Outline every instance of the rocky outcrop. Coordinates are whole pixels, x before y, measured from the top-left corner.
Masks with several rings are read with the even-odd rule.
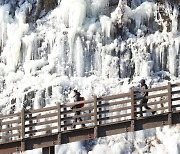
[[[166,1],[167,2],[171,4],[180,5],[180,1],[178,0],[156,0],[156,1],[162,3],[163,5]]]
[[[52,10],[58,5],[57,0],[39,0],[31,5],[33,5],[33,6],[31,11],[29,13],[27,10],[26,17],[26,22],[28,23],[33,22],[41,18],[47,14],[48,12]]]
[[[10,6],[10,10],[9,14],[13,16],[11,17],[14,17],[16,9],[20,7],[22,7],[20,6],[26,3],[30,3],[32,5],[32,9],[30,11],[28,7],[25,12],[26,12],[26,21],[27,23],[36,21],[36,20],[41,18],[46,15],[49,11],[53,10],[58,4],[58,0],[1,0],[0,2],[0,6],[1,5],[9,4]]]
[[[37,4],[36,3],[36,7],[34,19],[36,20],[47,14],[47,13],[53,9],[57,6],[57,0],[39,0]],[[31,17],[31,14],[30,15]]]

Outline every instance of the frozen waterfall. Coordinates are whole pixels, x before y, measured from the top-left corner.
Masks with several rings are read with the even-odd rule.
[[[54,105],[58,102],[62,103],[66,103],[70,101],[70,90],[76,88],[87,100],[94,95],[100,96],[116,94],[129,91],[132,86],[136,86],[141,78],[145,78],[149,86],[155,86],[162,85],[168,81],[179,82],[180,72],[180,40],[179,25],[180,21],[179,8],[175,5],[165,2],[161,3],[156,0],[51,0],[0,0],[0,114],[6,114],[19,112],[23,106],[26,109],[36,109]],[[103,153],[109,153],[111,150],[113,154],[120,153],[131,153],[133,148],[134,153],[146,153],[148,150],[146,144],[152,144],[151,153],[173,153],[178,154],[179,144],[179,128],[174,128],[170,131],[165,127],[163,131],[159,128],[135,133],[135,139],[132,143],[131,135],[127,134],[101,138],[97,141],[87,141],[64,145],[55,147],[59,153],[81,153],[86,154],[88,150],[88,154]],[[33,153],[41,153],[39,149],[31,151]],[[89,149],[83,149],[86,145],[86,148],[91,144]],[[93,150],[91,149],[96,143],[97,145]],[[159,143],[161,139],[164,143]],[[152,137],[156,133],[156,137]]]
[[[180,52],[179,48],[180,44],[178,24],[178,7],[167,4],[156,3],[152,1],[132,1],[120,0],[118,5],[109,7],[111,1],[105,0],[65,0],[59,1],[57,7],[41,18],[32,23],[26,23],[26,11],[32,11],[34,0],[28,1],[21,1],[15,11],[14,16],[10,13],[12,6],[12,2],[7,3],[0,6],[0,66],[0,81],[1,91],[0,95],[1,103],[1,112],[8,112],[10,107],[15,111],[12,99],[20,103],[18,106],[27,106],[26,99],[27,95],[42,107],[48,104],[55,103],[57,99],[63,102],[68,101],[68,93],[70,88],[77,88],[84,93],[85,97],[90,97],[88,93],[99,95],[109,94],[113,93],[112,87],[121,91],[121,89],[117,86],[129,78],[130,82],[136,78],[149,78],[158,77],[162,78],[168,76],[175,78],[180,76]],[[96,90],[95,82],[99,83],[100,90]],[[110,84],[106,85],[102,81],[107,79]],[[46,90],[50,88],[51,94]],[[8,110],[2,110],[6,106]],[[34,104],[30,107],[38,106]]]

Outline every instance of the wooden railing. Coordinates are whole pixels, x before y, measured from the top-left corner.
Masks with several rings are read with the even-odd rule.
[[[84,129],[93,128],[94,132],[94,136],[90,138],[96,138],[101,135],[98,135],[98,127],[106,125],[111,125],[115,123],[121,123],[125,121],[130,121],[131,125],[131,131],[136,131],[135,124],[137,119],[145,118],[152,116],[151,112],[156,111],[155,115],[168,114],[168,124],[171,125],[172,123],[172,114],[180,111],[180,83],[173,84],[169,83],[166,85],[158,87],[154,87],[146,90],[141,90],[138,92],[131,89],[131,91],[127,93],[123,93],[115,95],[99,97],[94,96],[94,98],[80,102],[75,102],[77,103],[85,103],[84,107],[80,109],[70,109],[75,103],[61,104],[59,103],[55,106],[48,107],[40,109],[32,110],[27,110],[23,109],[20,113],[11,114],[7,115],[0,115],[0,147],[11,142],[20,141],[21,147],[18,151],[23,151],[27,149],[25,143],[27,139],[42,137],[44,135],[58,133],[59,136],[55,144],[61,144],[61,134],[64,133],[75,130],[71,127],[74,125],[78,125],[76,129],[82,129],[80,125],[85,124],[87,128],[82,128]],[[143,110],[143,117],[139,117],[140,112],[139,109],[140,105],[138,103],[142,98],[136,96],[141,92],[145,92],[147,91],[149,92],[148,101],[148,106],[152,108],[150,111]],[[83,121],[74,122],[74,119],[79,117],[83,118]],[[79,111],[77,110],[81,110],[81,115],[74,115],[75,111]]]

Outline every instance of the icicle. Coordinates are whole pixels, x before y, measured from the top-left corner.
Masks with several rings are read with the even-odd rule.
[[[74,60],[76,68],[76,71],[78,78],[79,76],[82,77],[84,76],[84,54],[83,47],[81,42],[80,37],[78,37],[75,43],[76,43],[75,46],[74,57],[75,55]]]
[[[172,32],[173,34],[177,34],[178,22],[178,14],[179,14],[177,9],[179,8],[174,7],[173,14],[171,18],[172,22]]]

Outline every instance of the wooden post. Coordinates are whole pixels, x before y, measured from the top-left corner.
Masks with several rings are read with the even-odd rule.
[[[57,114],[58,117],[58,139],[57,139],[59,144],[61,144],[61,106],[59,102],[57,105],[57,107],[58,113],[57,111],[58,115]]]
[[[31,110],[32,108],[33,110],[33,103],[32,99],[35,98],[35,91],[30,91],[32,92],[28,93],[28,97],[27,101],[29,102]],[[30,119],[29,124],[33,124],[33,120],[31,120]],[[32,114],[29,114],[29,118],[33,119],[32,118]],[[33,127],[29,127],[30,131],[34,130],[33,129]],[[33,136],[33,133],[30,133],[30,136]]]
[[[24,141],[25,133],[25,114],[24,107],[21,112],[21,151],[25,151],[25,139]]]
[[[134,121],[135,117],[135,112],[134,114],[135,111],[134,106],[135,102],[134,95],[134,91],[132,88],[130,93],[131,101],[131,131],[135,131],[135,119]]]
[[[168,124],[171,125],[172,125],[172,89],[171,84],[172,83],[168,82]]]
[[[98,136],[97,123],[97,96],[94,96],[94,138],[97,138]]]

